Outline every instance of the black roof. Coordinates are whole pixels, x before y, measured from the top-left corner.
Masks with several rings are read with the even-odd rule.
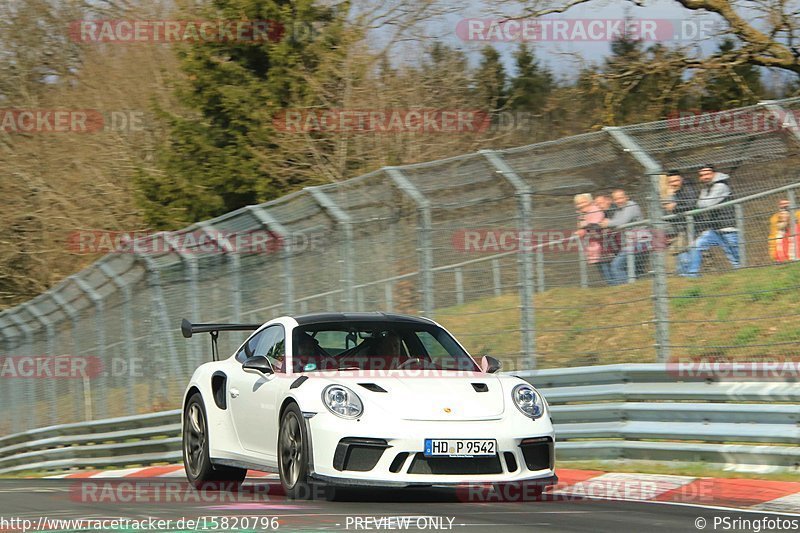
[[[407,315],[390,313],[376,312],[360,312],[338,313],[329,312],[327,313],[311,313],[292,317],[301,325],[305,325],[318,323],[345,322],[394,322],[430,325],[433,323],[429,319]]]

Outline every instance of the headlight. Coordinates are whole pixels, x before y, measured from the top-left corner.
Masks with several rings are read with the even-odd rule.
[[[363,405],[359,397],[352,391],[346,387],[339,385],[330,385],[323,390],[322,397],[323,402],[330,412],[336,415],[344,418],[353,419],[359,417],[363,412]]]
[[[525,384],[520,384],[515,387],[512,392],[513,402],[520,411],[527,416],[534,419],[539,418],[544,412],[544,399],[534,390],[532,386]]]

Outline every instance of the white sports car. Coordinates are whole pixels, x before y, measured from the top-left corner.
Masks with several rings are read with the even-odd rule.
[[[183,403],[183,457],[188,478],[196,487],[211,481],[242,482],[248,469],[278,473],[287,495],[295,498],[310,494],[309,483],[368,486],[455,485],[473,483],[501,483],[534,480],[543,487],[554,483],[554,432],[545,400],[530,384],[515,376],[496,374],[500,362],[486,355],[478,364],[449,332],[432,320],[395,314],[375,313],[325,313],[276,318],[262,325],[228,324],[192,324],[184,320],[181,328],[185,337],[208,331],[215,342],[220,331],[255,330],[234,354],[220,362],[214,341],[214,361],[199,366],[190,380]]]

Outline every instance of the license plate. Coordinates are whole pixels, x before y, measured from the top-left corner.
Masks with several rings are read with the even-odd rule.
[[[492,439],[425,439],[424,455],[427,457],[465,457],[492,456],[496,455],[496,440]]]

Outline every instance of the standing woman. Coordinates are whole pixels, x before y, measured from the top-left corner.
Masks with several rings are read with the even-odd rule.
[[[606,283],[610,283],[612,276],[610,265],[611,257],[604,251],[604,232],[601,224],[606,218],[603,210],[594,202],[591,194],[584,193],[575,195],[574,202],[578,218],[578,230],[576,234],[581,240],[586,253],[587,262],[597,266]]]

